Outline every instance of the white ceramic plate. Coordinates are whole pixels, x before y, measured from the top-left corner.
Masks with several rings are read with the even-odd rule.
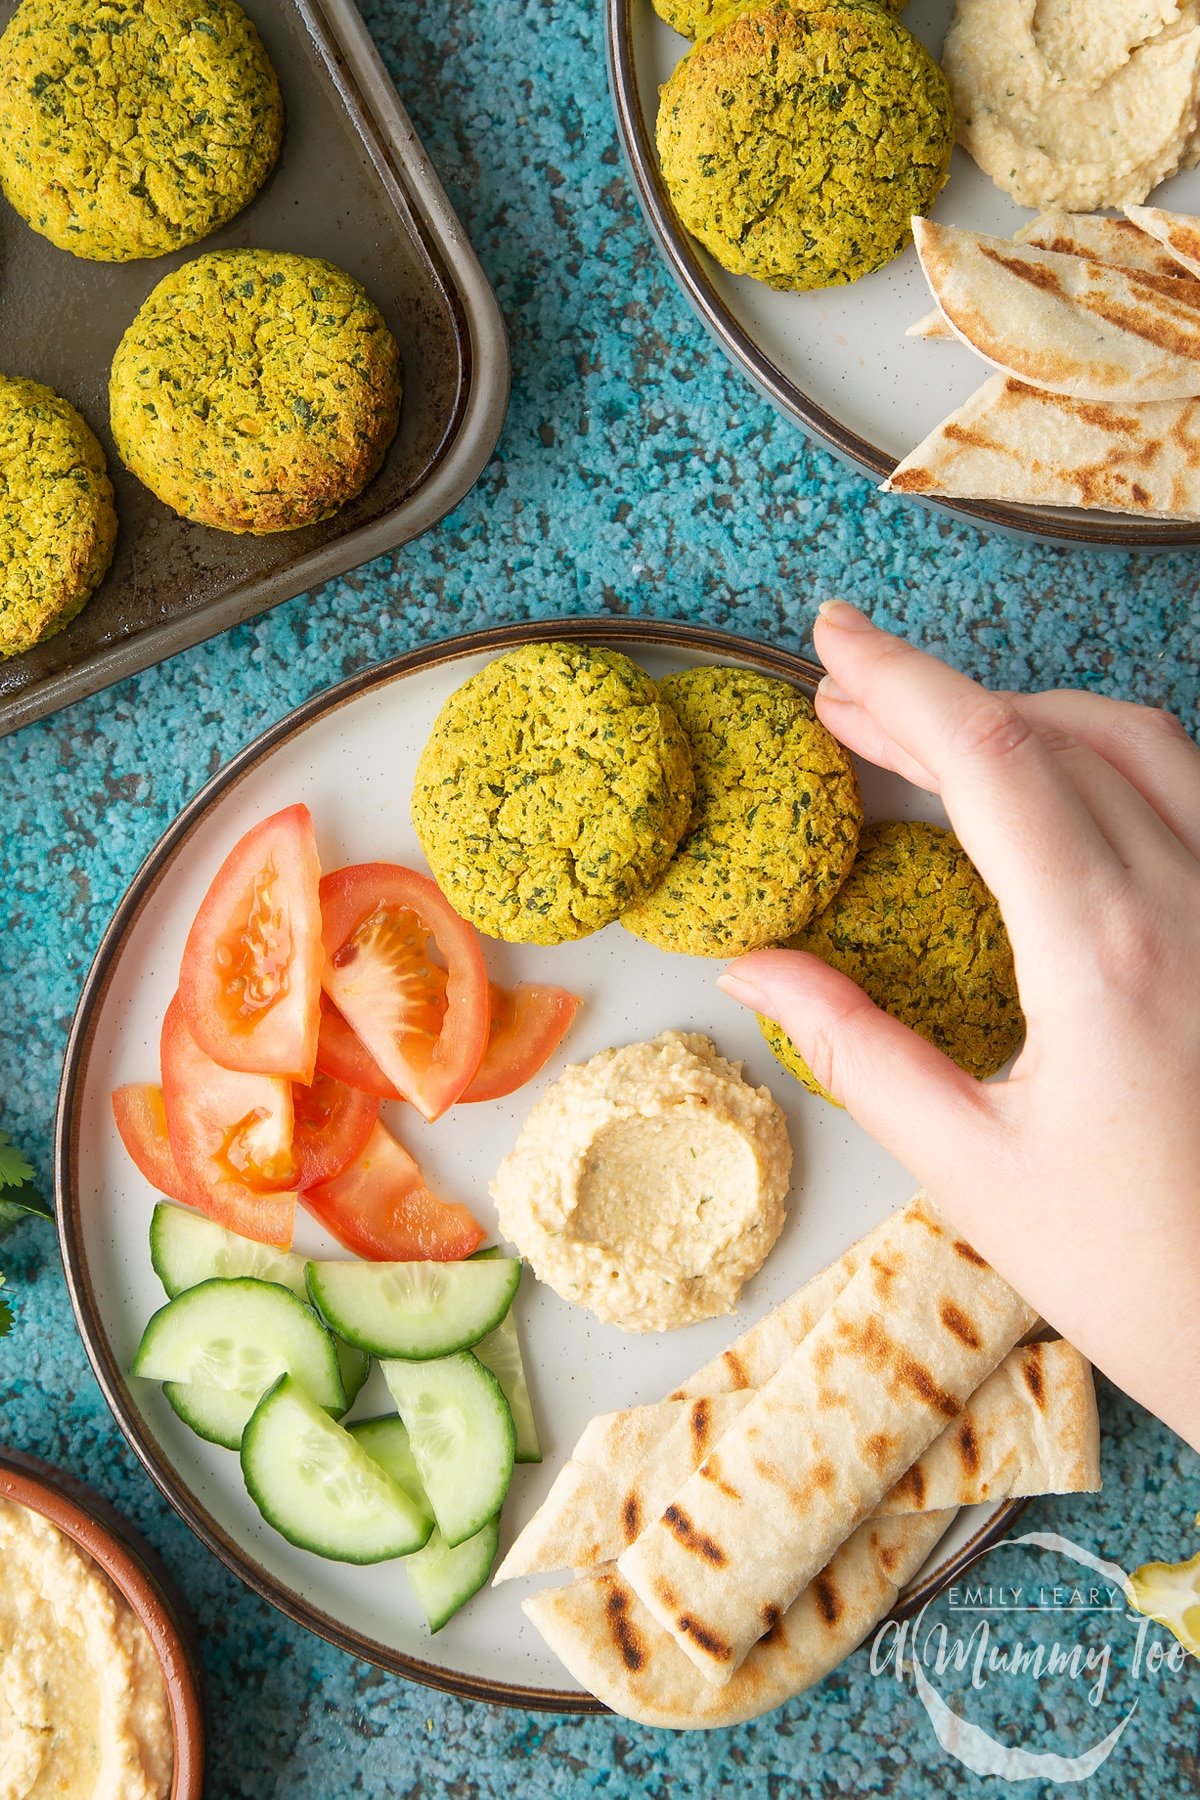
[[[607,0],[610,74],[617,121],[640,202],[673,275],[691,305],[729,356],[779,408],[864,473],[881,478],[987,378],[990,370],[959,342],[912,340],[903,335],[933,304],[913,247],[883,269],[849,286],[802,294],[779,292],[751,279],[729,275],[681,228],[663,185],[654,143],[658,92],[690,45],[657,17],[649,0]],[[1198,526],[1143,521],[1110,513],[1025,507],[989,502],[938,502],[940,506],[984,523],[1059,541],[1162,548],[1200,542]],[[933,212],[940,221],[1007,237],[1034,215],[1011,201],[961,150],[956,148],[951,176]],[[903,21],[938,58],[953,12],[952,0],[911,0]],[[1154,203],[1185,212],[1200,212],[1200,171],[1191,171],[1156,189]]]
[[[483,1592],[431,1641],[399,1564],[352,1568],[295,1549],[265,1525],[243,1488],[237,1458],[198,1439],[173,1415],[155,1384],[125,1377],[147,1317],[164,1299],[149,1260],[147,1231],[154,1195],[127,1159],[113,1125],[108,1094],[120,1083],[157,1078],[160,1021],[175,984],[186,931],[215,869],[239,834],[264,815],[301,799],[313,810],[323,867],[374,859],[422,862],[408,812],[415,762],[442,701],[484,661],[515,642],[557,636],[611,644],[635,656],[653,675],[701,661],[739,661],[794,679],[810,690],[818,671],[798,658],[714,632],[642,622],[565,621],[496,631],[411,654],[319,696],[252,745],[206,786],[165,835],[131,885],[96,956],[67,1048],[56,1146],[60,1233],[76,1315],[95,1370],[124,1433],[166,1496],[209,1546],[248,1582],[286,1612],[359,1656],[458,1692],[558,1710],[596,1705],[577,1690],[521,1613],[522,1582]],[[531,1516],[591,1416],[661,1397],[911,1193],[913,1181],[842,1113],[809,1096],[774,1064],[749,1013],[718,993],[714,962],[662,954],[615,926],[578,943],[551,949],[486,944],[489,967],[502,982],[536,978],[569,987],[585,1000],[564,1048],[540,1078],[508,1100],[456,1109],[431,1128],[404,1106],[384,1109],[439,1191],[465,1201],[490,1226],[495,1214],[486,1187],[536,1096],[567,1062],[674,1027],[704,1032],[776,1093],[787,1111],[797,1161],[787,1224],[764,1269],[745,1292],[739,1316],[664,1335],[631,1336],[597,1322],[526,1275],[517,1306],[545,1461],[517,1469],[502,1518],[505,1547]],[[963,1514],[917,1587],[947,1576],[981,1535],[998,1531],[1011,1508],[990,1507]],[[869,815],[939,817],[936,801],[870,769],[863,784]],[[300,1210],[295,1246],[316,1256],[345,1254]],[[355,1407],[355,1417],[393,1409],[377,1370]]]

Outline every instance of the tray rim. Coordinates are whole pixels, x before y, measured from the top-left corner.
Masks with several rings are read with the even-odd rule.
[[[412,217],[420,246],[453,314],[462,368],[455,407],[431,466],[412,492],[384,516],[310,550],[276,574],[240,582],[195,612],[154,624],[0,700],[0,738],[178,654],[401,547],[439,522],[474,486],[495,449],[506,416],[511,385],[511,368],[505,324],[496,296],[439,179],[354,0],[289,0],[307,34],[304,9],[319,16],[364,102],[363,124],[372,130]]]
[[[640,98],[634,44],[634,5],[649,5],[651,0],[605,0],[607,55],[610,92],[626,165],[642,212],[665,263],[689,306],[728,358],[772,405],[857,473],[872,479],[887,476],[895,460],[822,407],[774,363],[733,315],[710,276],[707,259],[678,220],[663,181]],[[1170,550],[1200,546],[1200,524],[1182,521],[1154,523],[1097,511],[1076,516],[1004,502],[905,495],[932,512],[951,515],[982,528],[1062,547],[1084,547],[1109,551]]]
[[[168,825],[132,877],[103,933],[82,988],[66,1044],[54,1129],[53,1162],[57,1230],[71,1307],[92,1370],[120,1431],[159,1491],[210,1552],[262,1599],[328,1643],[389,1672],[457,1696],[529,1711],[563,1714],[608,1714],[610,1709],[590,1694],[529,1686],[469,1675],[387,1646],[342,1623],[287,1588],[234,1542],[215,1518],[188,1494],[131,1403],[124,1376],[103,1329],[83,1248],[75,1172],[79,1158],[78,1125],[89,1053],[114,966],[127,936],[166,871],[210,808],[281,746],[318,720],[365,694],[434,667],[527,644],[564,638],[594,644],[638,644],[743,658],[812,690],[823,670],[802,654],[718,628],[645,618],[573,618],[568,616],[487,627],[417,647],[359,672],[309,698],[248,743],[208,780]],[[959,1550],[903,1592],[891,1616],[903,1618],[913,1615],[1008,1528],[1028,1504],[1021,1499],[1004,1501]]]

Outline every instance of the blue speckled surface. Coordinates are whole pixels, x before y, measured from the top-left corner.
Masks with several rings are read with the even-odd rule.
[[[1169,705],[1194,723],[1200,691],[1195,557],[1109,557],[987,538],[876,494],[768,411],[726,366],[680,302],[637,213],[617,148],[606,91],[600,6],[584,0],[368,0],[364,14],[498,291],[511,334],[515,394],[500,448],[472,496],[428,538],[0,744],[4,868],[0,904],[0,1115],[47,1171],[56,1086],[67,1025],[93,948],[125,884],[173,812],[227,756],[289,707],[343,674],[401,649],[490,621],[563,613],[627,612],[699,619],[802,647],[817,599],[841,592],[980,677],[1021,687],[1072,683]],[[76,1469],[123,1507],[170,1562],[200,1625],[209,1685],[213,1795],[327,1800],[363,1796],[942,1794],[1004,1787],[969,1776],[939,1748],[910,1688],[873,1678],[861,1654],[813,1693],[765,1721],[703,1739],[678,1739],[611,1721],[530,1717],[445,1698],[357,1664],[274,1615],[194,1543],[125,1450],[92,1379],[72,1322],[52,1234],[31,1222],[5,1240],[2,1257],[16,1298],[17,1330],[0,1345],[0,1429],[5,1440]],[[1023,1522],[1056,1529],[1124,1565],[1195,1548],[1200,1460],[1117,1394],[1103,1392],[1105,1492],[1100,1499],[1035,1503]],[[1200,1789],[1197,1664],[1136,1683],[1139,1706],[1115,1754],[1085,1786],[1094,1794],[1187,1795]],[[1128,1708],[1132,1681],[1120,1676],[1095,1712],[1063,1681],[1000,1680],[966,1701],[970,1715],[1014,1740],[1071,1753],[1111,1729]],[[1025,1549],[995,1556],[987,1580],[1046,1579],[1049,1559]],[[1126,1651],[1133,1635],[1119,1622],[1110,1635]]]

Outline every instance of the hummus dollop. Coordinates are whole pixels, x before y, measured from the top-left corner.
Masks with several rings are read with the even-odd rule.
[[[4,1800],[167,1800],[174,1758],[165,1686],[156,1653],[140,1620],[97,1565],[41,1515],[13,1501],[0,1499],[0,1794]]]
[[[744,1283],[759,1269],[781,1231],[793,1157],[783,1112],[767,1088],[753,1088],[705,1036],[668,1031],[651,1041],[610,1049],[568,1069],[531,1110],[518,1140],[491,1183],[501,1231],[556,1293],[629,1332],[663,1331],[730,1312]]]

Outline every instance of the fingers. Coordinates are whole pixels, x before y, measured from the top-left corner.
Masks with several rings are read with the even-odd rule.
[[[1090,753],[1061,731],[1036,731],[1008,697],[990,694],[963,675],[875,627],[854,609],[837,602],[822,609],[815,633],[818,651],[834,681],[899,751],[926,771],[940,792],[958,836],[1000,902],[1011,930],[1026,922],[1041,929],[1078,910],[1080,903],[1103,899],[1124,872],[1072,779]]]
[[[814,1074],[860,1124],[925,1185],[943,1189],[956,1170],[979,1166],[1001,1129],[983,1087],[917,1034],[879,1009],[851,979],[807,953],[765,949],[733,961],[717,981],[727,994],[781,1024]]]
[[[1100,756],[1140,794],[1192,856],[1200,859],[1200,751],[1180,722],[1167,712],[1076,690],[1063,690],[1013,697],[1019,709],[1040,729],[1046,725],[1068,733]]]

